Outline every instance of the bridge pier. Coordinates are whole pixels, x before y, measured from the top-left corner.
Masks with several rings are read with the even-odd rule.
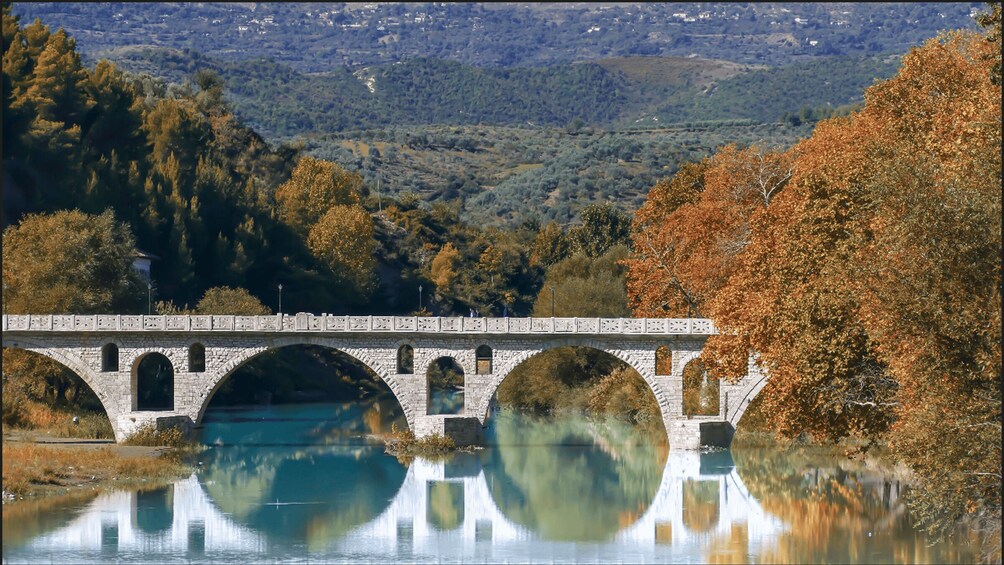
[[[415,437],[419,439],[438,435],[452,439],[458,447],[467,447],[479,444],[482,438],[482,424],[478,418],[461,415],[441,414],[443,415],[429,415],[417,416],[415,420],[414,433]]]

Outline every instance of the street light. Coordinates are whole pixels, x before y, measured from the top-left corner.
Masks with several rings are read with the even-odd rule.
[[[554,315],[554,294],[555,290],[553,286],[550,287],[551,295],[551,316],[553,319]]]
[[[281,317],[282,314],[281,305],[281,295],[283,286],[280,282],[278,285],[278,313]]]
[[[3,314],[6,315],[7,313],[7,290],[8,286],[6,282],[4,282],[3,285]]]
[[[152,283],[148,282],[147,286],[148,288],[148,315],[152,315]]]
[[[423,288],[421,284],[418,287],[419,295],[419,299],[418,304],[419,308],[418,309],[420,313],[422,309],[422,292]]]

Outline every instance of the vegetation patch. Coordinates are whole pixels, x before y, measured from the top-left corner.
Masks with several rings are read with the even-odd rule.
[[[417,456],[428,458],[439,458],[456,451],[470,450],[470,448],[458,448],[453,439],[438,434],[419,439],[415,437],[411,429],[398,430],[395,423],[385,440],[386,452],[405,462],[409,462]]]
[[[163,429],[158,429],[155,424],[151,423],[142,426],[124,441],[124,445],[135,446],[167,447],[188,449],[196,445],[180,427],[170,427]]]
[[[126,488],[173,480],[190,472],[190,468],[179,459],[169,456],[151,456],[151,452],[130,456],[122,455],[110,446],[97,449],[41,445],[37,444],[5,441],[2,448],[2,479],[4,503],[30,497],[65,494],[83,489]]]

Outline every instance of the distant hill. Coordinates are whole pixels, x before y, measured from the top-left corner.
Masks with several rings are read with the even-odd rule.
[[[888,53],[899,54],[946,29],[976,28],[971,14],[984,10],[984,4],[971,2],[903,3],[734,3],[726,2],[692,3],[232,3],[203,2],[120,3],[42,2],[13,4],[13,10],[28,22],[38,16],[54,28],[63,27],[77,38],[82,51],[98,55],[112,48],[139,44],[192,49],[226,62],[270,58],[304,72],[323,72],[346,66],[354,68],[425,57],[484,67],[535,67],[628,56],[689,56],[775,66],[833,56],[861,56]]]
[[[700,58],[660,57],[625,57],[537,68],[482,68],[449,61],[418,59],[351,70],[344,67],[322,73],[303,73],[269,59],[228,62],[220,61],[192,51],[148,46],[114,48],[106,54],[126,71],[156,75],[170,82],[180,82],[200,68],[213,69],[223,77],[239,115],[269,138],[288,138],[310,133],[319,134],[349,130],[418,125],[469,125],[627,128],[656,127],[685,122],[746,119],[759,123],[779,121],[785,113],[796,113],[803,108],[835,108],[860,101],[865,87],[896,72],[899,57],[833,57],[776,69]]]

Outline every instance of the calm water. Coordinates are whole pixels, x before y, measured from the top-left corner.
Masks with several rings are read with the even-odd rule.
[[[88,502],[46,510],[26,520],[3,519],[3,561],[8,563],[151,562],[648,562],[962,562],[975,558],[962,544],[931,544],[912,529],[902,500],[907,486],[879,466],[848,461],[823,450],[736,450],[711,453],[678,453],[622,424],[599,424],[576,416],[550,420],[503,413],[493,416],[486,448],[443,461],[397,461],[371,435],[389,431],[396,414],[386,405],[328,405],[212,411],[207,416],[201,439],[209,446],[195,474],[166,488],[143,492],[122,491],[104,494]]]

